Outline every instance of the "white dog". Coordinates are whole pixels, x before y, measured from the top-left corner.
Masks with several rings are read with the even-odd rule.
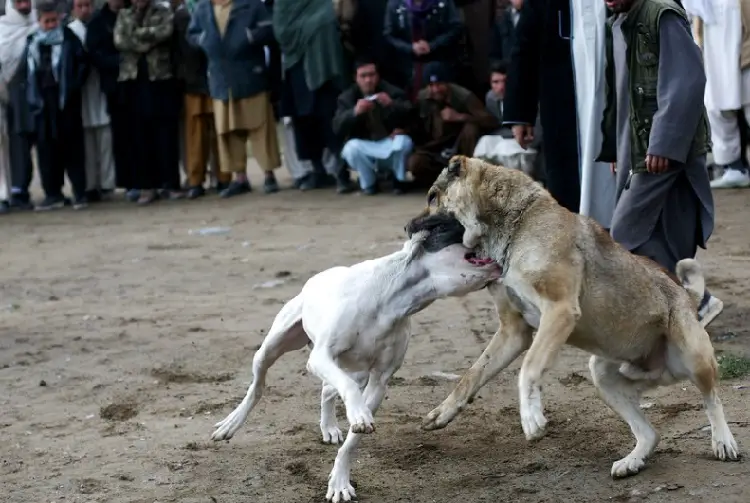
[[[287,303],[277,315],[267,336],[253,359],[253,381],[240,405],[217,425],[211,439],[224,440],[233,436],[262,397],[267,370],[282,354],[313,344],[306,368],[324,382],[321,397],[321,429],[324,442],[337,443],[343,439],[336,422],[334,403],[337,394],[342,397],[350,427],[346,440],[339,450],[330,476],[326,498],[334,502],[349,501],[356,495],[350,481],[350,465],[362,433],[372,433],[375,428],[373,417],[385,394],[388,381],[402,365],[411,334],[410,316],[422,310],[439,298],[464,295],[483,288],[501,276],[501,269],[491,259],[479,259],[461,244],[464,230],[460,223],[451,216],[434,215],[411,222],[406,230],[410,238],[399,252],[348,267],[333,267],[310,278],[303,287],[301,293]]]

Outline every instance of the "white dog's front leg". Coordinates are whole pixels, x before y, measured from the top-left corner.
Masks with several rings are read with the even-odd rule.
[[[334,503],[349,501],[356,497],[355,491],[350,481],[351,463],[362,436],[350,429],[345,441],[338,451],[333,468],[329,476],[329,480],[326,499]],[[376,377],[371,375],[364,393],[365,400],[370,411],[374,414],[381,404],[387,389],[385,383],[388,379],[383,376]]]
[[[336,390],[344,402],[351,431],[358,433],[372,433],[375,428],[372,413],[368,407],[357,382],[341,369],[326,351],[316,346],[311,352],[307,365],[308,370]]]
[[[324,383],[321,392],[321,413],[320,426],[323,443],[336,445],[342,442],[344,438],[337,421],[335,410],[335,401],[338,394],[335,388],[329,384]],[[369,372],[357,372],[350,375],[357,383],[362,391],[368,383]]]

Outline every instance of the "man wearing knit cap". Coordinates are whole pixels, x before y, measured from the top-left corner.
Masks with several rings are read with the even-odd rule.
[[[413,138],[417,147],[408,160],[408,167],[417,185],[429,187],[447,164],[450,157],[457,154],[471,156],[480,137],[499,127],[497,119],[486,110],[482,102],[468,90],[452,82],[447,68],[441,62],[432,62],[424,66],[423,82],[427,82],[427,86],[418,93],[416,106],[420,119],[413,129]]]

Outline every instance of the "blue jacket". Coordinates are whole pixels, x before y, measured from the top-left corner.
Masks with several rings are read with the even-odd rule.
[[[187,31],[188,42],[204,50],[208,60],[208,70],[209,92],[212,98],[225,101],[247,98],[269,90],[269,78],[264,47],[274,42],[271,16],[261,0],[233,0],[232,8],[223,38],[216,24],[212,3],[208,1],[198,2]]]

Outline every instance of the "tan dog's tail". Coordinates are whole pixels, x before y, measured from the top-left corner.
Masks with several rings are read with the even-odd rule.
[[[675,272],[680,282],[687,291],[695,303],[696,308],[700,306],[703,300],[705,289],[705,278],[700,264],[695,259],[683,259],[677,263]]]

